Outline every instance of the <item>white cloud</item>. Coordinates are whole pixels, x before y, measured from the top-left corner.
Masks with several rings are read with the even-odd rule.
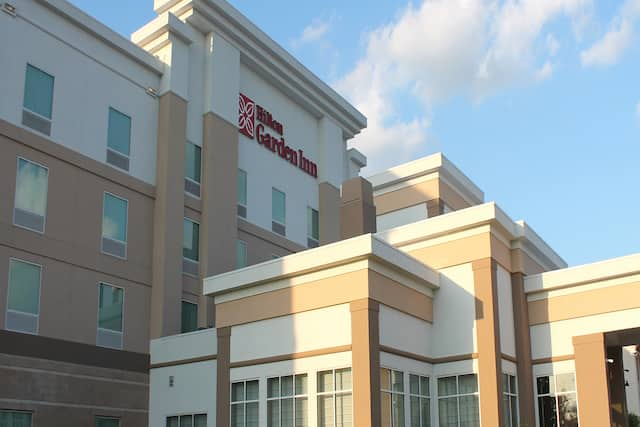
[[[622,6],[617,16],[613,19],[608,32],[591,46],[581,52],[581,62],[583,66],[605,66],[617,63],[631,44],[634,33],[634,25],[636,20],[640,19],[640,0],[627,0]]]
[[[300,36],[290,42],[295,49],[303,45],[316,42],[322,39],[327,33],[331,27],[331,20],[325,20],[318,18],[313,20],[313,22],[304,28]]]
[[[504,88],[518,84],[525,84],[551,77],[553,68],[547,57],[541,59],[536,46],[542,37],[544,27],[554,19],[562,17],[579,18],[590,8],[592,0],[523,0],[516,2],[509,0],[423,0],[419,6],[410,5],[392,22],[367,34],[365,52],[353,70],[335,84],[336,88],[347,96],[369,118],[369,129],[354,139],[354,144],[368,156],[370,165],[385,167],[410,159],[415,151],[427,142],[426,132],[429,127],[429,110],[435,103],[456,95],[464,95],[478,101]],[[549,57],[557,52],[560,43],[546,36]],[[405,103],[408,96],[419,108],[412,114],[407,112]]]
[[[553,67],[552,65],[548,60],[542,67],[537,70],[535,77],[536,80],[539,81],[545,80],[551,77],[553,73]]]
[[[546,42],[547,48],[550,56],[555,56],[558,51],[560,47],[560,44],[553,34],[549,34],[547,37]]]

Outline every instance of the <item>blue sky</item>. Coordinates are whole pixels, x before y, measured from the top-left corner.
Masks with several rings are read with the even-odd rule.
[[[340,92],[369,117],[369,128],[352,143],[370,158],[364,175],[441,150],[484,190],[488,201],[495,200],[513,219],[524,219],[571,265],[575,265],[640,252],[640,28],[640,0],[401,0],[369,2],[364,0],[309,2],[286,0],[236,0],[230,2],[310,69]],[[72,0],[77,6],[126,36],[154,17],[152,1],[110,0]]]

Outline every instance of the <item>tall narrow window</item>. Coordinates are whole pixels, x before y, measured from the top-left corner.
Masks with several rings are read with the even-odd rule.
[[[247,243],[241,240],[237,240],[236,253],[236,260],[237,268],[242,268],[247,266]]]
[[[383,427],[404,427],[404,381],[402,372],[381,368],[380,373],[381,397],[381,423]]]
[[[305,427],[309,425],[308,418],[308,405],[307,374],[301,374],[270,378],[267,381],[267,427],[282,427],[287,426],[294,427]]]
[[[48,169],[35,163],[22,158],[18,158],[14,210],[14,224],[38,232],[44,232],[45,226],[47,201],[48,183]]]
[[[129,171],[130,155],[131,129],[131,118],[115,109],[110,107],[108,114],[107,156],[106,161],[110,164],[126,171]]]
[[[184,218],[183,227],[183,272],[194,276],[198,276],[199,260],[199,224],[187,218]]]
[[[247,174],[244,170],[238,169],[238,198],[237,215],[243,218],[247,219]]]
[[[171,416],[166,418],[166,427],[207,427],[207,414],[198,414],[196,415],[189,415]]]
[[[272,231],[284,236],[286,235],[286,194],[276,188],[272,188]]]
[[[23,106],[22,124],[46,135],[50,135],[53,103],[54,77],[51,75],[27,63],[25,79]]]
[[[307,209],[307,236],[308,248],[317,247],[319,244],[319,214],[317,210],[309,207]]]
[[[411,427],[430,427],[431,423],[430,406],[430,382],[428,377],[411,374],[409,377],[410,381],[410,407]]]
[[[480,427],[478,385],[476,373],[457,376],[438,378],[438,400],[440,425],[455,427]]]
[[[352,391],[351,368],[345,368],[343,369],[331,370],[318,372],[317,377],[317,405],[318,427],[348,427],[352,426],[353,415],[352,414]]]
[[[9,274],[8,297],[6,320],[6,329],[14,331],[27,333],[36,334],[38,329],[40,292],[42,267],[31,263],[15,259],[10,259],[9,264]]]
[[[198,305],[187,301],[182,301],[182,313],[181,332],[186,333],[191,332],[197,330],[198,314]]]
[[[127,252],[127,233],[128,211],[128,201],[109,193],[105,192],[103,199],[102,243],[102,252],[114,256],[122,258],[126,258]]]
[[[120,419],[115,417],[111,417],[97,416],[95,419],[95,427],[119,427],[120,425]]]
[[[251,381],[234,382],[231,387],[231,427],[258,427],[259,418],[258,401],[258,380]]]
[[[518,427],[518,406],[517,385],[515,376],[502,373],[503,399],[503,413],[505,427]]]
[[[29,412],[16,411],[0,410],[0,426],[5,427],[32,427],[32,414]]]
[[[201,193],[201,147],[187,141],[185,148],[185,192],[196,197],[200,197]]]
[[[556,375],[537,377],[537,387],[538,419],[540,427],[578,427],[578,422],[577,401],[576,394],[575,373],[565,373]]]
[[[99,283],[98,320],[97,345],[103,347],[121,349],[123,345],[123,307],[124,289],[103,283]]]

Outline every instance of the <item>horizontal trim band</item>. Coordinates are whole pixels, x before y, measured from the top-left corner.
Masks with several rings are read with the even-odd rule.
[[[438,364],[477,359],[479,357],[478,353],[465,354],[461,355],[456,355],[438,358],[427,357],[413,353],[400,350],[391,347],[380,345],[380,351],[391,354],[431,364]]]
[[[325,355],[345,352],[352,351],[352,345],[346,345],[344,346],[340,346],[321,349],[304,352],[288,354],[244,361],[234,362],[230,364],[230,368],[237,368],[272,363],[291,360],[306,358]]]
[[[575,359],[575,355],[571,354],[572,355],[567,355],[557,356],[545,358],[533,359],[532,361],[532,365],[559,362],[573,360]]]
[[[217,360],[217,355],[208,355],[204,356],[186,359],[182,359],[174,361],[165,362],[153,364],[150,365],[150,369],[155,369],[182,365],[202,362],[206,361]]]
[[[514,357],[506,354],[504,353],[502,353],[501,356],[502,359],[510,362],[518,364],[517,363],[517,358]]]

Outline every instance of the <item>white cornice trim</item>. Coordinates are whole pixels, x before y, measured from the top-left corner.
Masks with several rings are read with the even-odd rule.
[[[164,64],[152,55],[76,7],[65,0],[35,0],[40,4],[69,21],[117,51],[133,60],[158,75],[164,74]]]

